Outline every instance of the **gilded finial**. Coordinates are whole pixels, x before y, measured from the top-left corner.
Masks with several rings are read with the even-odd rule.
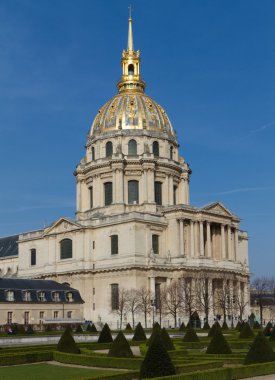
[[[129,24],[128,29],[128,41],[127,50],[130,51],[134,51],[133,37],[132,26],[132,8],[130,4],[129,9],[129,16],[128,20]]]

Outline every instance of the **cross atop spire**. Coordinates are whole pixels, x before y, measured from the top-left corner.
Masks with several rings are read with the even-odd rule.
[[[132,8],[130,4],[129,9],[129,16],[128,20],[129,24],[128,29],[128,40],[127,51],[134,51],[133,37],[132,26]]]

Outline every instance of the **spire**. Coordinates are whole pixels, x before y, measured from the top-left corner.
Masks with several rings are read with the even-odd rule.
[[[134,51],[133,37],[132,26],[132,9],[130,5],[129,7],[129,16],[128,23],[129,21],[128,30],[128,40],[127,51]]]

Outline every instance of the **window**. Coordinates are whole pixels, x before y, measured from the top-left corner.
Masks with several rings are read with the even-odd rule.
[[[128,155],[135,156],[137,155],[137,145],[136,141],[132,139],[132,140],[129,141],[128,146]]]
[[[93,310],[95,310],[95,303],[93,303]]]
[[[60,259],[67,259],[72,258],[72,240],[70,239],[63,239],[60,243]]]
[[[24,313],[24,324],[27,325],[29,324],[29,313],[30,312],[26,311]]]
[[[28,291],[23,291],[23,301],[31,301],[31,293]]]
[[[30,250],[31,254],[31,266],[35,266],[36,264],[36,249],[32,249]]]
[[[118,254],[118,235],[111,235],[111,254],[114,255]]]
[[[111,306],[112,310],[118,310],[119,306],[119,285],[117,284],[111,284]]]
[[[154,254],[159,254],[159,235],[154,234],[153,236],[152,234],[152,247]]]
[[[8,301],[14,301],[14,291],[10,290],[8,292],[7,290],[6,299]]]
[[[131,204],[138,204],[139,202],[139,182],[137,181],[128,181],[128,203]]]
[[[59,318],[58,317],[59,312],[58,311],[54,311],[54,317],[53,315],[54,319],[55,319]]]
[[[96,160],[95,159],[95,149],[93,146],[91,150],[92,157],[92,161]]]
[[[176,201],[177,187],[178,186],[174,186],[173,189],[173,203],[175,206],[177,202]]]
[[[7,324],[10,324],[8,325],[12,324],[12,322],[13,312],[9,312],[11,311],[7,312]]]
[[[42,302],[46,301],[45,294],[45,292],[41,291],[39,292],[38,293],[38,299],[41,303]]]
[[[70,319],[72,318],[72,311],[67,311],[67,318]]]
[[[95,241],[93,241],[92,244],[92,248],[95,249]]]
[[[66,294],[66,298],[68,302],[73,302],[73,293],[71,292],[69,292]]]
[[[162,205],[162,183],[160,182],[155,182],[155,201],[157,205]]]
[[[93,288],[93,295],[95,295],[95,288]]]
[[[112,204],[112,182],[106,182],[104,185],[105,202],[105,205],[109,205]]]
[[[89,188],[90,198],[90,207],[92,210],[93,206],[93,187],[91,187]]]
[[[159,143],[156,141],[154,141],[153,144],[153,153],[155,157],[159,157]]]
[[[161,284],[160,283],[156,283],[155,286],[155,303],[156,309],[159,309],[160,307],[160,303],[161,301],[160,296],[161,298],[160,287]]]
[[[173,157],[173,146],[171,146],[170,149],[170,158],[172,161]]]
[[[128,75],[134,75],[134,65],[133,64],[129,64],[128,67]]]
[[[111,157],[113,153],[113,146],[112,142],[108,141],[106,144],[106,157]]]
[[[39,318],[42,319],[44,318],[44,311],[40,311],[39,314]]]
[[[54,292],[52,296],[54,302],[60,302],[60,294],[58,292]]]

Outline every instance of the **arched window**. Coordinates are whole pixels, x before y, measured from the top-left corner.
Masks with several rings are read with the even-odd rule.
[[[113,145],[111,141],[108,141],[106,144],[106,157],[111,157],[113,153]]]
[[[170,158],[172,161],[173,157],[173,146],[170,146]]]
[[[155,182],[155,187],[154,185],[155,189],[154,189],[155,191],[155,201],[157,205],[162,205],[162,183],[160,182]]]
[[[105,205],[109,205],[112,204],[113,199],[112,194],[112,182],[106,182],[104,185],[105,202]]]
[[[155,157],[159,157],[159,143],[156,141],[154,141],[153,144],[153,153]]]
[[[128,75],[134,75],[134,65],[133,64],[129,64],[128,67]]]
[[[128,155],[135,156],[137,155],[137,145],[136,141],[132,139],[132,140],[129,141],[128,146]]]
[[[93,146],[91,150],[92,156],[92,161],[96,160],[95,159],[95,149]]]
[[[128,204],[134,204],[134,203],[138,204],[139,202],[139,183],[138,181],[132,180],[133,181],[128,181]]]
[[[70,239],[63,239],[60,243],[60,259],[67,259],[72,258],[72,240]]]

